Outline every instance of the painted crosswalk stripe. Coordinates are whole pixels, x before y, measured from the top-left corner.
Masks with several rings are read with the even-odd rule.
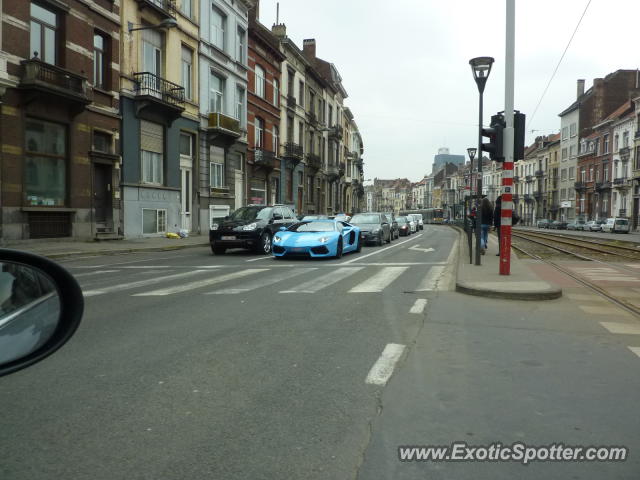
[[[280,291],[280,293],[315,293],[348,277],[362,270],[365,267],[341,267],[334,271],[316,278],[304,283],[293,289]]]
[[[315,270],[317,268],[301,268],[291,271],[282,271],[277,273],[271,274],[264,278],[260,278],[250,282],[243,283],[241,287],[220,289],[212,292],[207,292],[207,294],[238,294],[243,293],[274,284]]]
[[[380,271],[361,283],[357,285],[349,290],[350,293],[371,293],[380,292],[388,286],[407,270],[409,267],[385,267]]]
[[[430,270],[426,277],[422,281],[418,287],[415,291],[431,291],[437,289],[437,284],[445,269],[445,266],[433,266]]]
[[[628,348],[639,357],[640,357],[640,347],[629,346]]]
[[[397,344],[387,344],[381,355],[368,373],[364,383],[378,385],[385,385],[388,381],[392,374],[396,364],[401,357],[405,349],[405,345]]]
[[[415,303],[414,304],[411,308],[409,312],[409,313],[416,314],[422,314],[427,304],[427,299],[416,299]]]
[[[600,322],[600,324],[610,332],[616,334],[623,334],[640,335],[640,323],[631,323],[609,322]]]
[[[111,285],[112,286],[107,286],[97,289],[84,291],[83,294],[86,297],[99,295],[147,286],[169,281],[180,279],[190,276],[196,275],[206,271],[204,270],[196,270],[192,271],[177,274],[147,279],[128,283]]]
[[[185,284],[178,285],[170,287],[132,295],[135,296],[163,296],[190,291],[228,281],[237,279],[256,274],[261,272],[268,271],[268,269],[246,269],[224,275],[214,277]]]

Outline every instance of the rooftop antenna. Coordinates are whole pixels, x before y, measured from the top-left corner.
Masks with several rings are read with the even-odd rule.
[[[279,2],[277,2],[277,6],[276,21],[277,26],[279,23]]]

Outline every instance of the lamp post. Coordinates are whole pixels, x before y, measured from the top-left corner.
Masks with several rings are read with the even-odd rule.
[[[469,187],[470,185],[468,200],[465,197],[464,215],[465,213],[465,229],[467,233],[468,246],[469,250],[470,260],[471,265],[473,262],[472,233],[472,225],[470,222],[470,216],[466,214],[468,210],[470,214],[471,206],[471,202],[473,198],[473,188],[474,182],[473,167],[473,163],[477,150],[474,146],[466,149],[470,159],[469,182]]]
[[[493,57],[476,57],[469,61],[472,71],[479,93],[479,114],[478,137],[478,167],[477,192],[475,200],[476,208],[476,242],[475,265],[481,265],[481,233],[479,200],[482,193],[482,133],[483,111],[483,92],[494,61]]]
[[[159,24],[155,25],[138,25],[131,23],[133,22],[128,22],[128,30],[130,33],[134,31],[145,30],[153,30],[166,28],[167,29],[174,28],[178,26],[176,19],[172,18],[163,19]]]

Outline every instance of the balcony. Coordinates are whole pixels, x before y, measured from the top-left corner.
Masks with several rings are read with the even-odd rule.
[[[627,215],[627,209],[619,209],[618,214],[618,216],[622,217],[626,217]]]
[[[520,198],[519,194],[513,194],[512,197],[513,202],[519,202]]]
[[[313,169],[317,171],[321,169],[322,167],[322,162],[320,156],[317,154],[312,153],[308,153],[306,156],[306,166],[311,169]]]
[[[300,145],[293,142],[286,142],[284,145],[284,153],[283,158],[285,158],[294,161],[297,165],[303,158],[303,147]]]
[[[630,156],[630,149],[627,145],[627,147],[620,148],[618,153],[622,162],[626,162],[629,160]]]
[[[527,183],[529,183],[533,181],[533,176],[531,175],[526,175],[525,179]]]
[[[582,191],[586,190],[586,183],[584,182],[575,182],[574,185],[575,190],[578,191]]]
[[[629,188],[629,183],[627,177],[618,177],[620,178],[615,178],[613,181],[613,187],[619,189],[624,189]]]
[[[146,7],[155,12],[164,19],[176,17],[176,0],[136,0],[139,9],[143,11]]]
[[[250,154],[250,158],[253,162],[255,167],[260,167],[269,170],[276,168],[276,156],[274,152],[262,149],[256,148],[253,152],[249,152]]]
[[[520,177],[518,176],[513,176],[513,181],[514,183],[518,183],[520,181]]]
[[[338,165],[334,164],[329,164],[327,167],[327,176],[330,182],[331,181],[336,181],[340,176]]]
[[[287,95],[287,107],[290,108],[295,109],[297,104],[296,101],[295,97],[292,95]]]
[[[306,112],[307,118],[309,122],[312,126],[317,126],[318,122],[318,120],[316,116],[315,111],[308,111],[310,112]]]
[[[23,69],[19,87],[21,90],[30,91],[37,95],[41,95],[48,98],[53,96],[68,102],[70,106],[74,106],[78,112],[84,109],[91,101],[86,77],[74,73],[60,67],[43,62],[36,58],[30,60],[26,60],[21,62]]]
[[[174,120],[181,115],[185,108],[185,101],[184,88],[157,75],[149,72],[134,73],[136,101],[136,114],[145,109],[153,110],[158,114]]]
[[[535,172],[535,176],[539,178],[542,178],[544,175],[544,171],[542,170],[538,170]]]
[[[541,200],[543,198],[544,194],[543,192],[539,191],[536,192],[535,191],[533,195],[536,200]]]
[[[343,130],[342,126],[338,125],[335,125],[329,128],[329,138],[332,138],[336,140],[341,140],[343,136]]]
[[[607,181],[603,181],[605,182],[596,182],[595,185],[595,190],[598,191],[608,190],[611,189],[612,185],[611,182]]]
[[[210,134],[214,134],[221,139],[226,139],[228,143],[232,143],[242,135],[240,123],[237,119],[233,118],[221,113],[210,113],[208,119],[208,124],[207,129]]]
[[[524,194],[524,201],[527,202],[532,202],[534,200],[532,195],[530,194]]]

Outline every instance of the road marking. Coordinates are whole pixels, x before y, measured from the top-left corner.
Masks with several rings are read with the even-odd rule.
[[[408,250],[420,251],[425,252],[431,252],[435,250],[432,248],[425,248],[427,249],[421,248],[417,245],[414,246],[410,247],[409,246]]]
[[[326,274],[304,283],[293,289],[280,291],[280,293],[315,293],[320,290],[336,283],[362,270],[365,267],[342,267],[333,272]]]
[[[606,305],[579,305],[579,308],[586,313],[594,315],[601,315],[611,317],[611,316],[618,317],[631,317],[632,315],[626,311],[617,308],[608,304]]]
[[[238,294],[247,292],[253,290],[271,285],[281,281],[301,275],[316,270],[316,268],[301,268],[291,271],[283,271],[271,274],[265,278],[260,278],[248,283],[244,283],[241,288],[232,288],[222,289],[206,293],[208,294]]]
[[[389,250],[390,249],[395,248],[404,244],[408,242],[413,241],[420,237],[423,234],[421,233],[412,238],[408,239],[401,242],[384,247],[380,248],[374,252],[361,256],[359,256],[351,260],[340,263],[343,265],[352,263],[363,259]]]
[[[246,260],[246,262],[253,262],[268,259],[274,258],[273,257],[269,255],[270,256],[265,256],[257,258],[253,258],[253,259]]]
[[[168,265],[157,265],[153,266],[126,266],[120,267],[118,268],[125,269],[138,269],[136,270],[145,269],[159,269],[170,268],[170,266]]]
[[[261,272],[268,271],[268,269],[247,269],[215,277],[167,288],[150,291],[133,295],[134,296],[164,296],[189,291],[235,279],[241,278]]]
[[[83,294],[86,297],[100,295],[140,287],[151,285],[167,281],[179,279],[205,272],[204,270],[194,270],[196,271],[185,272],[172,275],[159,277],[122,284],[117,284],[97,289],[84,291]]]
[[[406,345],[389,343],[391,344],[387,344],[381,355],[368,373],[364,383],[378,385],[385,385],[391,376],[396,364],[401,357]]]
[[[640,324],[636,323],[630,323],[608,322],[600,322],[600,324],[610,332],[616,334],[623,334],[640,335]]]
[[[120,270],[98,270],[98,271],[83,273],[79,274],[75,274],[74,277],[78,278],[83,277],[101,274],[118,272]]]
[[[629,346],[628,348],[634,353],[638,356],[640,357],[640,347],[635,347]]]
[[[380,292],[398,278],[403,273],[409,268],[407,267],[385,267],[380,271],[361,283],[350,289],[348,293],[369,293]]]
[[[428,274],[422,281],[418,287],[418,288],[413,291],[432,291],[437,289],[437,284],[445,269],[445,266],[435,266],[430,269]]]
[[[422,314],[427,304],[427,299],[416,299],[415,303],[414,304],[411,308],[409,312],[409,313],[416,314]]]

